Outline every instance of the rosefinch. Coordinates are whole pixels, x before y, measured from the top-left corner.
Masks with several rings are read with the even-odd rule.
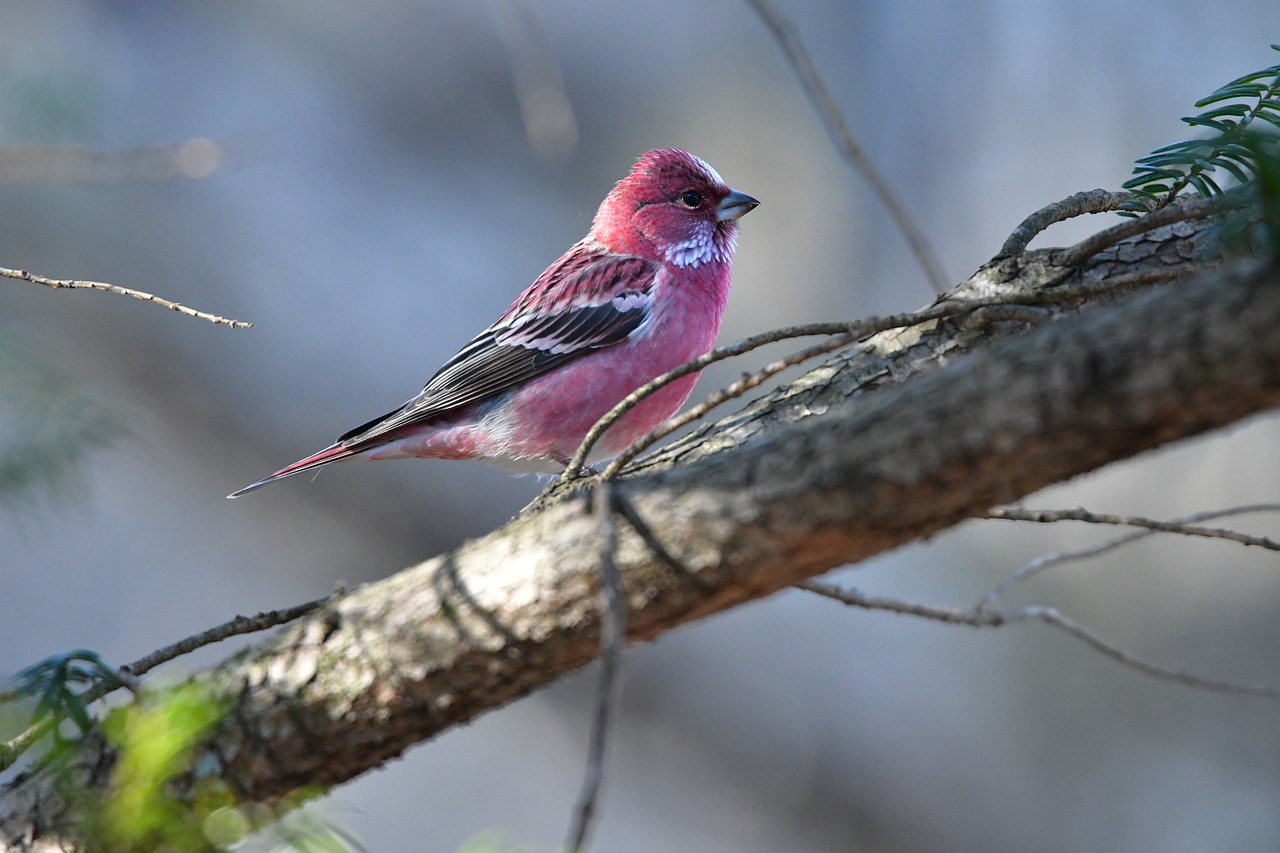
[[[647,152],[601,203],[588,234],[543,272],[494,323],[471,340],[430,379],[420,394],[398,409],[349,431],[332,445],[228,496],[233,498],[282,478],[342,460],[414,457],[486,460],[515,470],[548,472],[562,469],[592,425],[616,403],[645,382],[711,349],[726,307],[738,218],[759,205],[757,199],[730,189],[707,163],[685,151],[666,149]],[[673,414],[690,395],[698,374],[691,374],[665,386],[627,413],[604,434],[597,447],[603,457],[615,454]]]

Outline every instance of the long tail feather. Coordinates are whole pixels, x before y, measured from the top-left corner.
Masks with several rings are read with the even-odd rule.
[[[296,462],[248,486],[228,495],[228,499],[233,499],[281,479],[337,461],[347,458],[354,455],[354,451],[347,447],[340,444],[334,444],[317,453]]]

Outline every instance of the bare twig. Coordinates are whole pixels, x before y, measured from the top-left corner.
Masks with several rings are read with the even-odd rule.
[[[752,351],[768,344],[798,337],[839,334],[841,342],[834,349],[876,332],[906,327],[933,320],[966,314],[986,305],[1003,304],[1008,300],[993,298],[989,300],[958,302],[950,301],[938,303],[926,310],[878,317],[870,317],[860,321],[829,323],[817,323],[786,327],[759,334],[716,349],[660,375],[631,393],[598,420],[588,432],[561,476],[566,481],[579,477],[591,450],[602,435],[619,419],[645,398],[676,379],[697,372],[714,363]]]
[[[331,600],[331,596],[289,608],[261,613],[251,617],[238,616],[230,621],[165,647],[120,668],[115,674],[120,686],[125,686],[136,693],[139,685],[138,677],[164,663],[203,647],[237,635],[261,631],[292,621],[317,609]],[[50,731],[55,723],[53,719],[46,719],[31,726],[19,735],[0,745],[0,772],[6,770],[26,751]],[[81,698],[86,706],[103,698],[114,691],[114,687],[97,686],[87,691]]]
[[[697,584],[701,585],[703,581],[698,575],[691,571],[670,552],[657,537],[650,526],[639,514],[633,505],[624,496],[615,493],[615,509],[628,523],[654,555],[665,565],[674,572],[683,576],[687,576]]]
[[[1102,555],[1132,542],[1152,536],[1161,531],[1153,529],[1144,529],[1125,534],[1085,548],[1043,554],[1026,563],[1008,578],[998,584],[975,605],[975,609],[983,610],[992,606],[996,600],[1015,586],[1054,566],[1067,562],[1086,559]],[[1192,524],[1224,517],[1263,512],[1280,512],[1280,504],[1256,504],[1217,510],[1199,512],[1170,520],[1176,524]]]
[[[606,430],[643,399],[676,379],[701,370],[710,364],[751,351],[767,344],[798,337],[847,333],[861,325],[856,323],[839,322],[835,323],[817,323],[782,328],[759,334],[716,349],[659,376],[638,388],[617,404],[598,421],[586,435],[560,477],[566,481],[579,477],[592,448]]]
[[[1080,265],[1099,252],[1128,238],[1174,223],[1191,219],[1196,219],[1244,206],[1253,199],[1253,195],[1244,188],[1238,188],[1214,197],[1195,200],[1164,208],[1135,219],[1131,219],[1099,232],[1060,252],[1055,256],[1055,261],[1066,268]]]
[[[1198,689],[1214,692],[1270,698],[1280,697],[1280,689],[1268,685],[1242,684],[1209,678],[1185,671],[1163,667],[1124,651],[1102,639],[1097,635],[1050,607],[1030,607],[1007,614],[1010,622],[1017,621],[1037,620],[1053,626],[1084,642],[1111,659],[1156,678]]]
[[[1095,524],[1138,527],[1153,531],[1232,541],[1242,545],[1280,551],[1280,543],[1266,537],[1260,537],[1220,528],[1208,528],[1193,526],[1179,520],[1163,521],[1137,516],[1125,516],[1092,512],[1082,508],[1058,510],[1029,510],[1013,507],[1003,507],[993,509],[981,517],[996,520],[1005,520],[1041,523],[1054,523],[1071,521]]]
[[[880,332],[904,328],[945,319],[956,319],[986,308],[1018,305],[1031,306],[1060,303],[1101,290],[1111,290],[1109,282],[1099,283],[1082,283],[1069,288],[1048,288],[1022,295],[999,295],[974,299],[945,299],[919,311],[869,317],[856,321],[833,323],[816,323],[782,328],[759,334],[716,349],[659,376],[632,392],[601,417],[586,435],[561,475],[562,482],[580,477],[591,450],[605,432],[643,399],[676,379],[697,372],[714,363],[749,352],[767,344],[804,336],[833,335],[839,336],[788,358],[798,359],[784,364],[778,361],[764,369],[773,371],[753,382],[751,376],[713,396],[716,401],[708,409],[750,389],[781,369]],[[691,419],[679,415],[680,423],[670,429],[664,424],[636,442],[627,451],[628,459]]]
[[[603,472],[603,480],[613,480],[628,463],[653,444],[678,429],[703,417],[713,409],[728,401],[736,398],[788,368],[828,353],[854,342],[857,338],[848,334],[837,336],[773,362],[757,371],[746,375],[736,382],[710,395],[697,405],[657,426],[644,436],[630,444],[615,457]]]
[[[225,623],[160,649],[122,668],[126,673],[139,676],[164,663],[203,647],[238,635],[263,631],[295,620],[318,609],[332,600],[333,596],[326,597],[281,610],[263,612],[251,617],[238,616]]]
[[[1184,671],[1161,666],[1122,650],[1050,607],[1034,606],[1011,611],[985,610],[930,606],[888,598],[869,596],[850,589],[814,581],[805,581],[794,586],[853,607],[919,617],[949,624],[981,628],[995,628],[1021,622],[1038,621],[1062,631],[1115,661],[1158,679],[1212,692],[1272,698],[1280,697],[1280,689],[1264,685],[1241,684],[1208,678]]]
[[[1030,241],[1052,225],[1081,215],[1115,211],[1136,197],[1127,191],[1117,192],[1099,189],[1077,193],[1044,207],[1024,219],[1010,235],[992,261],[997,261],[1022,255]]]
[[[488,10],[510,62],[513,86],[529,143],[540,156],[559,159],[571,154],[578,143],[578,128],[573,108],[555,52],[546,33],[529,3],[522,0],[489,0]]]
[[[593,495],[592,513],[597,517],[601,536],[600,549],[601,585],[604,601],[601,617],[601,675],[583,784],[566,843],[567,850],[573,853],[584,850],[594,817],[604,776],[604,767],[610,723],[620,687],[619,677],[626,635],[626,601],[621,589],[621,581],[616,562],[618,535],[615,514],[614,485],[606,481],[598,484]]]
[[[894,190],[853,136],[846,121],[792,23],[780,13],[770,0],[747,0],[772,34],[793,67],[804,89],[843,156],[867,181],[896,224],[935,291],[941,293],[947,289],[948,281],[944,270],[923,232],[917,227]]]
[[[131,297],[156,304],[185,315],[236,328],[250,328],[253,324],[249,322],[233,320],[217,315],[193,309],[146,292],[97,281],[51,279],[22,270],[17,270],[0,267],[0,276],[46,286],[55,289],[93,289]]]

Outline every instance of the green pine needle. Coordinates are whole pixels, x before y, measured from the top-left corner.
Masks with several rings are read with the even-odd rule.
[[[1272,126],[1280,129],[1280,68],[1280,63],[1238,78],[1195,103],[1196,107],[1206,111],[1181,119],[1190,126],[1209,128],[1217,133],[1213,137],[1184,141],[1161,147],[1136,161],[1133,176],[1122,185],[1139,197],[1124,206],[1126,215],[1138,215],[1167,206],[1189,187],[1204,198],[1220,194],[1224,188],[1209,173],[1218,172],[1238,184],[1246,184],[1260,177],[1258,156],[1267,146],[1249,139]],[[1273,50],[1280,51],[1280,44],[1271,44]]]

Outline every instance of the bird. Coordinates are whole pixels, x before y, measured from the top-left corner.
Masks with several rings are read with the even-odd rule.
[[[600,204],[588,233],[531,283],[494,323],[475,336],[437,371],[418,394],[402,406],[344,433],[331,445],[227,496],[232,499],[290,476],[341,461],[403,458],[478,459],[522,473],[562,472],[586,433],[602,415],[642,384],[712,349],[726,309],[739,219],[761,203],[750,195],[730,188],[708,163],[687,151],[671,148],[645,152]],[[596,443],[598,458],[612,457],[676,412],[689,396],[698,377],[695,372],[665,385],[621,417]]]

